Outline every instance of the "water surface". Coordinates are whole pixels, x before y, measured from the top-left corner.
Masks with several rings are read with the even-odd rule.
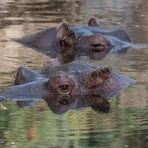
[[[130,49],[126,55],[109,55],[102,61],[97,61],[91,60],[86,57],[81,58],[80,61],[85,61],[94,64],[107,64],[112,66],[117,71],[136,79],[138,81],[136,85],[132,86],[119,96],[111,100],[112,111],[107,114],[99,114],[88,108],[75,111],[70,111],[62,115],[56,115],[52,113],[44,102],[39,102],[32,107],[26,109],[18,108],[15,102],[2,102],[8,109],[4,111],[0,111],[0,147],[5,148],[84,148],[88,148],[92,147],[97,148],[148,148],[148,49]],[[4,88],[13,84],[16,69],[20,66],[24,65],[36,69],[42,69],[43,63],[50,58],[36,52],[29,48],[12,41],[12,38],[18,38],[25,36],[52,26],[56,26],[65,21],[72,24],[86,24],[89,17],[93,16],[97,18],[102,28],[112,29],[113,28],[121,28],[127,31],[133,43],[148,43],[148,5],[147,0],[109,0],[91,0],[38,0],[34,1],[24,0],[20,1],[14,0],[0,0],[0,50],[1,54],[0,61],[0,88]]]

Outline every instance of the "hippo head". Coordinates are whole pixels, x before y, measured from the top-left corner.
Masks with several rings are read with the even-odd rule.
[[[49,107],[54,113],[61,114],[67,111],[72,108],[79,108],[85,106],[84,104],[93,108],[94,110],[99,111],[107,112],[109,109],[109,105],[106,100],[112,97],[117,95],[124,90],[129,86],[135,83],[135,80],[115,72],[110,71],[109,72],[107,68],[95,69],[95,74],[94,72],[84,75],[76,73],[67,73],[61,70],[55,69],[50,73],[49,79],[46,75],[38,73],[35,71],[24,67],[18,69],[16,80],[18,81],[15,81],[17,85],[8,88],[0,92],[0,100],[5,100],[24,101],[23,105],[21,102],[17,103],[21,106],[27,105],[37,101],[40,99],[44,99],[47,103]]]
[[[126,53],[128,48],[132,46],[129,44],[130,40],[126,32],[122,30],[119,29],[115,30],[110,30],[112,31],[100,29],[98,24],[95,18],[90,18],[88,22],[88,25],[84,26],[80,25],[70,25],[66,23],[62,23],[58,28],[55,27],[49,28],[45,30],[39,32],[19,39],[15,39],[15,41],[32,48],[37,51],[49,56],[53,58],[59,57],[60,61],[63,63],[67,63],[72,61],[77,57],[85,55],[90,57],[91,58],[99,60],[103,58],[107,55],[108,52],[115,53]]]
[[[61,57],[64,63],[66,63],[74,60],[75,57],[81,55],[86,55],[92,58],[99,59],[100,59],[104,58],[109,51],[110,51],[111,45],[109,41],[102,35],[98,33],[91,32],[91,30],[83,27],[76,26],[72,27],[68,24],[66,23],[62,23],[64,24],[61,24],[57,31],[57,40],[59,41],[60,47]],[[88,23],[90,27],[94,27],[95,25],[94,19],[91,18]]]
[[[72,75],[68,74],[63,71],[57,71],[53,72],[48,81],[47,86],[48,90],[51,92],[51,96],[49,96],[43,99],[47,102],[47,103],[52,112],[58,114],[62,114],[66,112],[70,109],[82,108],[82,107],[86,106],[90,107],[94,110],[100,112],[108,112],[110,108],[110,105],[107,100],[104,99],[99,96],[93,94],[94,86],[93,84],[96,83],[100,84],[108,78],[110,73],[110,69],[109,71],[107,67],[100,69],[100,71],[98,71],[99,75],[97,78],[96,73],[97,70],[96,70],[90,73],[90,76],[87,75],[86,77],[85,74],[83,78],[84,87],[83,85],[82,87],[77,78]],[[95,82],[92,81],[96,80],[95,81]]]

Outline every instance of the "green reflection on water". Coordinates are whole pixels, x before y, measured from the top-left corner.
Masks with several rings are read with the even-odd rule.
[[[148,112],[146,108],[118,109],[117,100],[112,102],[113,108],[111,112],[107,114],[98,114],[93,111],[89,109],[74,111],[70,111],[61,116],[53,114],[47,107],[43,102],[41,102],[30,108],[26,109],[21,109],[16,106],[14,102],[8,102],[4,103],[8,108],[8,110],[0,112],[0,141],[2,148],[21,148],[19,147],[28,148],[53,148],[51,147],[60,148],[67,148],[72,147],[81,148],[94,147],[117,148],[124,147],[145,148],[148,143]]]

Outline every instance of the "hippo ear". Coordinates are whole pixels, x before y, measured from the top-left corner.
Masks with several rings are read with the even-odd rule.
[[[74,60],[75,56],[75,51],[74,47],[76,43],[76,38],[75,34],[72,29],[67,25],[69,24],[64,23],[58,28],[57,35],[57,39],[59,40],[60,48],[61,58],[63,63],[66,63],[71,61]]]
[[[61,40],[66,42],[67,41],[70,39],[74,40],[75,38],[75,34],[72,30],[67,23],[62,23],[58,29],[57,32],[57,38]]]
[[[99,25],[96,20],[96,19],[92,17],[93,18],[90,18],[88,22],[88,26],[95,27],[99,27]]]
[[[17,69],[17,71],[15,80],[15,84],[17,84],[15,85],[22,84],[34,81],[38,79],[40,79],[44,77],[42,74],[40,74],[33,70],[27,67],[22,67],[24,66],[20,67]]]
[[[85,85],[89,88],[97,87],[99,85],[105,81],[109,78],[111,73],[111,69],[109,67],[106,66],[102,67],[97,67],[94,71],[93,70],[89,76],[88,81],[87,80]]]

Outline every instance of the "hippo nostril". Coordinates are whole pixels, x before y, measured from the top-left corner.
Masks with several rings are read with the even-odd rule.
[[[63,85],[60,85],[59,87],[60,91],[65,92],[69,91],[69,85],[67,84]]]

